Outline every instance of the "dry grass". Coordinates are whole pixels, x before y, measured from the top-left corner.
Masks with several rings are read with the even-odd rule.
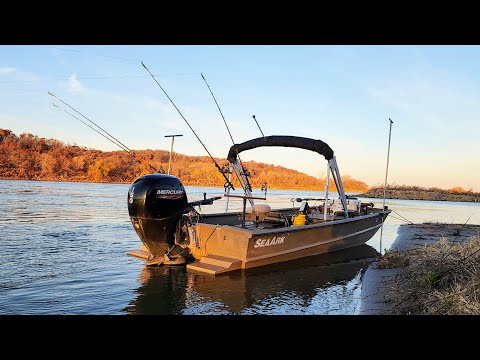
[[[392,251],[383,256],[378,264],[378,268],[394,268],[403,267],[402,272],[396,278],[384,283],[382,287],[386,298],[391,306],[388,314],[458,315],[462,314],[475,315],[480,314],[480,236],[475,236],[466,242],[458,243],[450,243],[444,238],[434,244],[405,251]]]

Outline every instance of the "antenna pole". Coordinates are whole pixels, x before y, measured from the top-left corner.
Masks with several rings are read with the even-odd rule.
[[[388,149],[387,154],[386,173],[385,177],[383,203],[382,211],[386,210],[385,209],[386,192],[389,162],[390,147],[391,139],[391,132],[393,121],[389,118],[390,123],[389,132]],[[382,254],[382,246],[383,228],[384,216],[382,212],[382,222],[380,240],[380,254]]]

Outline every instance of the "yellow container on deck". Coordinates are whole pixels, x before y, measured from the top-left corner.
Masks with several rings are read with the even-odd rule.
[[[295,216],[292,216],[293,226],[300,226],[305,225],[306,221],[306,215],[304,214],[299,214]]]

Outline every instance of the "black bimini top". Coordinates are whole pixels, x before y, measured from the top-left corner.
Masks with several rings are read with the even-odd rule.
[[[240,153],[244,151],[260,147],[268,146],[269,147],[277,146],[282,147],[291,147],[314,151],[324,156],[327,161],[333,158],[334,152],[327,144],[320,140],[316,140],[302,137],[290,136],[268,136],[250,140],[240,144],[235,144],[230,148],[227,159],[231,163],[235,162],[236,156]]]

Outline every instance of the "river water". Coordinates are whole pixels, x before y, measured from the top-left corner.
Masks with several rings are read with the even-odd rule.
[[[362,274],[380,249],[380,230],[366,245],[336,252],[219,276],[215,278],[186,272],[184,267],[146,269],[144,261],[127,255],[127,250],[138,249],[141,244],[129,220],[127,206],[127,184],[104,184],[0,180],[0,314],[355,314],[359,308]],[[398,200],[387,200],[385,204],[398,213],[391,213],[384,226],[382,249],[388,249],[395,239],[401,216],[413,222],[427,221],[453,223],[480,224],[480,204]],[[291,197],[322,197],[324,193],[309,191],[268,190],[267,201],[273,208],[291,206]],[[190,201],[201,199],[204,191],[209,196],[223,195],[223,188],[185,187]],[[210,206],[202,206],[201,213],[218,212],[225,210],[225,200],[221,199]],[[230,209],[241,209],[241,201],[231,201]],[[381,207],[382,201],[378,199],[366,199]]]

